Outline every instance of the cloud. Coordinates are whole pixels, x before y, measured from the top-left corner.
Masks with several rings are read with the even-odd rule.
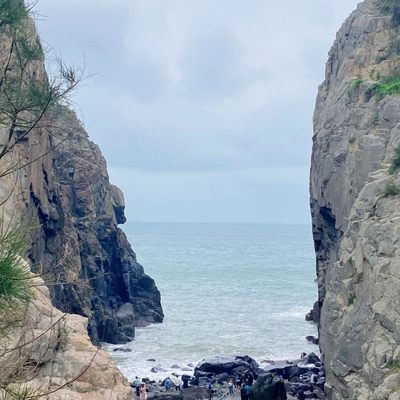
[[[308,221],[308,206],[303,204],[308,185],[307,174],[295,176],[296,169],[307,171],[311,150],[312,116],[317,87],[324,77],[325,62],[336,32],[345,18],[356,5],[357,0],[284,0],[280,1],[204,0],[71,0],[67,1],[41,0],[38,6],[43,16],[38,22],[42,38],[62,53],[66,62],[79,65],[84,55],[89,73],[96,73],[79,91],[75,98],[90,135],[100,146],[114,172],[113,176],[127,193],[128,209],[131,202],[141,219],[154,219],[151,215],[159,215],[162,199],[166,197],[177,214],[190,184],[181,178],[187,174],[200,185],[192,190],[192,202],[197,202],[202,191],[211,195],[202,208],[211,207],[212,194],[220,198],[214,182],[218,175],[233,185],[224,186],[222,178],[219,182],[231,199],[231,205],[223,211],[211,212],[209,219],[231,212],[232,220],[238,220],[238,211],[243,204],[263,215],[264,221],[273,217],[263,208],[250,206],[271,195],[276,200],[270,204],[279,208],[285,198],[291,204],[278,210],[283,215],[297,209],[304,221]],[[270,186],[272,191],[256,183],[261,179],[268,181],[270,173],[281,174],[286,168],[294,173],[291,183]],[[247,203],[235,196],[233,182],[245,171],[255,176],[237,188],[248,195]],[[121,171],[142,171],[132,192],[130,186],[127,174]],[[150,207],[150,202],[136,203],[142,192],[161,200]],[[152,182],[152,192],[144,190],[146,177]],[[205,219],[207,211],[195,213]],[[296,192],[286,189],[291,185],[296,188]],[[167,191],[166,183],[175,190]],[[304,205],[300,211],[296,202]],[[185,207],[190,208],[190,198]]]

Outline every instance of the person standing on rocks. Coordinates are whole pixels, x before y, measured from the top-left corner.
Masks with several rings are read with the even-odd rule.
[[[135,389],[136,395],[138,398],[140,395],[140,388],[141,382],[137,375],[134,381],[133,380],[133,385]]]
[[[212,400],[213,394],[213,389],[212,382],[210,379],[208,386],[208,388],[209,400]]]
[[[147,392],[146,388],[145,383],[141,383],[140,390],[140,400],[147,400]]]
[[[240,392],[242,387],[242,381],[239,375],[236,379],[235,384],[236,382],[236,388],[237,392],[241,393]]]
[[[234,394],[234,385],[232,379],[230,379],[228,383],[229,393],[230,396],[233,396]]]

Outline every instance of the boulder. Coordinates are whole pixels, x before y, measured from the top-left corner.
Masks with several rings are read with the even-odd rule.
[[[250,400],[286,400],[287,398],[284,382],[279,376],[272,374],[269,373],[260,375],[255,383],[252,388],[250,394]]]
[[[246,355],[247,356],[215,356],[204,359],[196,366],[194,376],[204,376],[204,374],[214,374],[212,375],[226,374],[229,376],[235,376],[246,371],[250,371],[256,376],[258,375],[259,369],[258,365],[256,361],[250,357]]]
[[[317,345],[318,345],[319,341],[318,337],[314,336],[306,336],[306,340],[310,343]]]
[[[308,364],[312,364],[321,363],[321,360],[318,355],[313,352],[307,355],[303,358],[302,363],[308,365]]]
[[[117,352],[132,352],[132,349],[126,348],[116,348],[112,351]]]
[[[281,378],[289,380],[293,379],[295,377],[300,377],[300,375],[304,374],[310,371],[310,367],[305,366],[300,366],[296,364],[286,363],[276,364],[263,368],[265,372],[272,373],[279,375]],[[318,373],[318,370],[315,371]]]
[[[166,372],[167,370],[161,367],[157,366],[156,367],[152,367],[150,371],[151,372],[153,373]]]

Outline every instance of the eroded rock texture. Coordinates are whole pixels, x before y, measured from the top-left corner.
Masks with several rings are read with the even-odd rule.
[[[35,297],[26,310],[15,311],[14,316],[17,325],[9,332],[10,338],[5,347],[2,342],[1,351],[2,357],[0,363],[3,375],[7,369],[16,369],[10,371],[10,381],[15,382],[14,386],[8,387],[18,390],[27,387],[42,398],[50,400],[133,400],[135,397],[127,379],[122,375],[106,352],[93,346],[87,333],[87,319],[78,315],[64,314],[52,305],[49,296],[49,292],[41,279],[33,278]],[[8,397],[0,388],[0,396]]]
[[[65,282],[50,287],[53,300],[56,306],[65,311],[89,317],[89,331],[92,339],[117,343],[124,342],[134,336],[134,327],[162,321],[163,315],[160,303],[160,295],[153,280],[145,274],[123,232],[117,225],[125,222],[123,195],[118,188],[110,184],[105,161],[98,147],[90,141],[87,134],[73,112],[61,107],[54,113],[52,125],[63,127],[63,131],[57,130],[56,134],[47,135],[48,146],[52,149],[48,157],[43,158],[31,167],[29,179],[29,208],[42,227],[35,233],[32,243],[31,261],[43,270],[54,270],[57,282]],[[59,263],[59,269],[53,269]]]
[[[94,342],[105,341],[113,343],[124,342],[134,337],[134,327],[162,321],[163,314],[160,302],[160,294],[152,278],[145,274],[142,266],[137,263],[135,255],[125,235],[118,225],[125,222],[123,196],[120,190],[109,182],[105,160],[97,146],[92,142],[74,113],[64,106],[59,106],[44,116],[37,127],[26,135],[21,131],[22,142],[0,160],[0,202],[15,222],[23,220],[21,224],[38,227],[33,232],[29,255],[33,270],[47,277],[53,303],[63,311],[89,317],[89,333]],[[47,80],[43,62],[34,61],[29,64],[29,71],[42,81]],[[0,62],[5,66],[11,44],[9,39],[0,35]],[[28,21],[27,28],[33,41],[38,41],[33,22]],[[6,133],[3,128],[0,132],[0,144],[4,139]]]
[[[320,87],[315,111],[312,162],[310,188],[314,237],[317,263],[320,315],[320,347],[325,359],[327,378],[327,393],[331,399],[385,399],[394,400],[400,398],[400,253],[399,247],[400,229],[400,195],[387,195],[386,184],[390,182],[400,188],[399,171],[390,172],[396,149],[400,144],[400,96],[395,94],[376,96],[374,90],[376,83],[388,77],[400,77],[400,29],[395,1],[365,0],[342,26],[330,53],[326,69],[326,79]],[[394,6],[385,8],[386,3]]]

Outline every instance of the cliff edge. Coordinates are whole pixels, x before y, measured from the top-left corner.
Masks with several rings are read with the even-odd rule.
[[[29,152],[39,152],[48,147],[52,149],[50,153],[33,164],[28,173],[26,199],[27,211],[42,228],[34,232],[29,257],[36,272],[51,271],[56,284],[49,287],[54,304],[63,311],[89,317],[89,334],[95,342],[123,343],[134,337],[134,327],[162,322],[163,314],[160,302],[160,294],[153,279],[144,273],[143,267],[137,262],[136,257],[124,233],[117,225],[125,222],[123,193],[115,186],[110,184],[105,160],[97,146],[90,141],[86,132],[74,113],[65,107],[59,107],[53,114],[49,125],[60,127],[55,134],[44,134],[40,141],[46,146],[33,150],[35,138],[31,137],[28,144]]]
[[[320,346],[325,362],[327,377],[326,391],[330,399],[382,399],[400,400],[400,325],[399,320],[400,294],[400,189],[400,7],[397,0],[366,0],[360,4],[343,25],[329,54],[325,80],[319,89],[314,118],[313,148],[310,181],[312,221],[317,262],[319,323]]]
[[[33,230],[28,256],[33,272],[46,276],[49,281],[50,294],[54,305],[62,311],[87,317],[89,321],[89,334],[94,342],[122,343],[134,338],[134,328],[163,321],[163,313],[160,301],[160,294],[153,279],[144,273],[143,267],[139,264],[125,234],[117,225],[125,223],[123,194],[118,188],[110,183],[105,160],[99,149],[89,138],[81,123],[60,98],[51,96],[61,90],[58,78],[49,78],[45,71],[43,51],[32,20],[22,0],[1,3],[0,28],[0,62],[2,66],[1,88],[0,165],[0,203],[3,209],[8,208],[15,222],[19,220],[22,224],[38,228]],[[75,83],[75,73],[61,66],[64,80]]]

